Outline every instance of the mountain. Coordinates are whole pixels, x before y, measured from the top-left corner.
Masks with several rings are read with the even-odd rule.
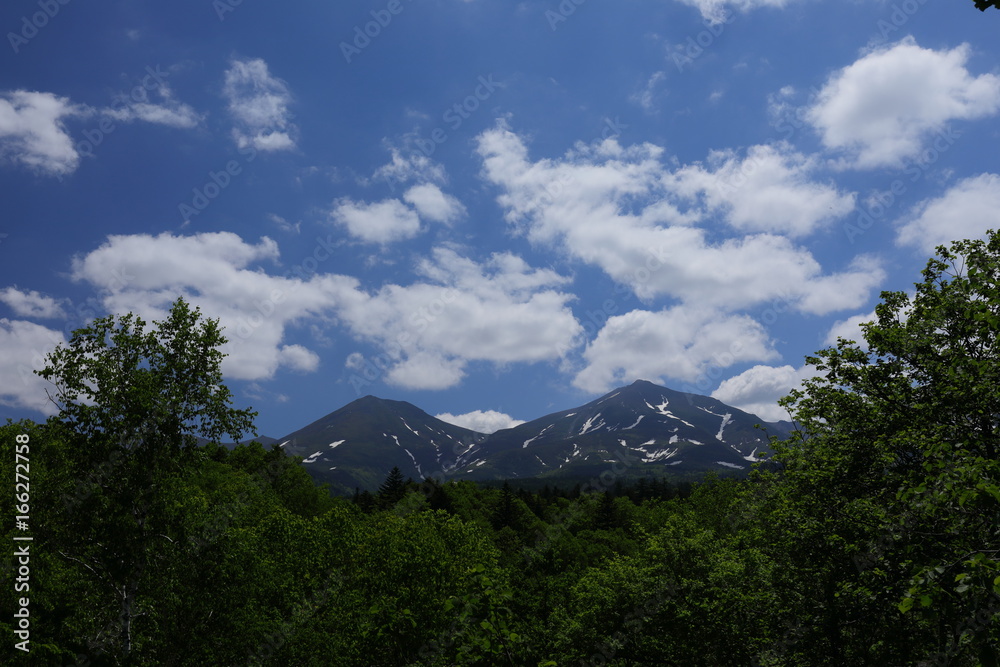
[[[473,479],[554,476],[595,478],[613,467],[615,475],[645,474],[650,471],[673,474],[735,471],[746,470],[766,452],[769,432],[785,438],[790,430],[784,424],[764,424],[760,418],[705,396],[679,392],[641,380],[612,392],[580,407],[552,414],[491,435],[481,446],[470,466],[462,470],[463,475]],[[757,424],[767,427],[767,433],[757,428]]]
[[[366,396],[278,440],[288,454],[304,457],[302,463],[318,482],[328,482],[335,491],[350,492],[359,487],[374,491],[394,465],[414,479],[432,477],[440,481],[456,479],[486,480],[523,478],[597,479],[607,475],[627,477],[649,474],[700,475],[710,471],[744,474],[767,450],[768,434],[786,438],[793,426],[789,422],[771,423],[709,397],[680,392],[640,380],[579,407],[552,414],[488,435],[443,422],[409,403]]]
[[[465,463],[469,454],[488,436],[439,420],[407,402],[382,399],[368,395],[280,439],[279,445],[289,454],[303,457],[303,464],[317,481],[330,483],[334,491],[351,492],[357,487],[376,490],[393,466],[398,466],[405,474],[419,480],[429,476],[439,477],[442,470],[452,462]]]

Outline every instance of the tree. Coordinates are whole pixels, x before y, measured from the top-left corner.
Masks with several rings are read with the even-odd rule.
[[[69,520],[77,522],[77,531],[68,531],[57,553],[97,583],[113,606],[98,612],[109,619],[115,638],[110,651],[121,662],[127,662],[137,647],[136,621],[149,614],[156,601],[152,591],[143,589],[153,581],[159,565],[177,558],[185,547],[180,512],[184,476],[197,464],[196,445],[198,435],[216,443],[225,435],[237,442],[250,430],[255,412],[231,408],[231,393],[222,383],[220,365],[224,355],[218,348],[226,342],[217,320],[203,319],[198,308],[192,310],[183,299],[176,300],[166,318],[147,331],[146,322],[134,314],[96,319],[90,326],[75,331],[67,345],[62,345],[48,355],[46,367],[37,373],[55,385],[54,403],[60,408],[55,420],[71,445],[72,459],[68,463],[80,480],[97,467],[109,465],[114,469],[89,493]]]
[[[515,523],[516,516],[514,504],[514,495],[509,483],[506,479],[501,490],[500,497],[495,507],[491,519],[491,523],[497,531],[506,526],[511,526]]]
[[[974,0],[977,8],[981,11],[986,11],[989,7],[993,7],[1000,10],[1000,0]]]
[[[390,508],[402,499],[406,491],[404,478],[398,466],[394,466],[381,486],[379,487],[378,494],[379,501],[383,508]]]
[[[822,497],[825,534],[840,536],[836,548],[843,554],[854,548],[865,559],[861,574],[830,597],[879,599],[881,622],[900,638],[903,623],[913,628],[911,616],[917,616],[919,628],[909,645],[933,649],[949,657],[979,655],[984,664],[996,664],[997,627],[993,620],[1000,605],[1000,325],[1000,236],[991,231],[985,240],[967,240],[940,247],[927,266],[912,298],[902,292],[884,292],[874,321],[863,326],[867,348],[846,339],[806,360],[822,373],[782,400],[807,434],[784,444],[775,442],[776,458],[784,467],[783,478],[798,494]],[[847,619],[830,619],[840,632],[847,628]]]

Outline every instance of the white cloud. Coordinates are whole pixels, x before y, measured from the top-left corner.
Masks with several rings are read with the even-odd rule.
[[[0,377],[3,381],[0,385],[0,405],[37,410],[46,416],[57,413],[55,406],[49,401],[46,391],[53,392],[54,386],[33,373],[45,366],[45,357],[58,345],[67,343],[62,333],[31,322],[0,318],[0,349],[5,351],[0,357]]]
[[[87,115],[91,112],[85,107],[71,104],[69,99],[49,93],[18,90],[0,94],[0,158],[24,165],[34,170],[51,175],[64,175],[72,172],[77,168],[80,157],[65,127],[64,118]]]
[[[291,232],[296,234],[300,233],[301,227],[301,220],[294,223],[289,222],[288,220],[274,213],[267,214],[267,218],[283,231],[287,232]]]
[[[759,7],[768,7],[781,8],[788,4],[789,0],[679,0],[684,4],[691,6],[699,10],[706,21],[717,24],[732,21],[732,16],[728,6],[745,13]]]
[[[202,116],[191,107],[174,99],[170,88],[163,83],[152,90],[160,99],[160,103],[150,102],[145,88],[138,88],[144,92],[142,101],[122,96],[121,106],[104,109],[103,113],[118,121],[124,122],[141,121],[184,129],[196,127],[202,120]]]
[[[352,236],[365,242],[384,244],[412,238],[420,234],[420,222],[418,214],[397,199],[389,199],[374,203],[356,202],[348,198],[341,198],[335,202],[330,216],[337,223],[343,225]]]
[[[23,292],[15,287],[9,287],[0,291],[0,300],[13,310],[20,317],[45,318],[66,317],[57,299],[45,296],[36,291]]]
[[[885,280],[886,275],[878,259],[869,255],[859,255],[850,263],[848,271],[839,274],[813,279],[811,288],[798,304],[800,309],[804,312],[820,315],[855,308],[868,300],[873,287],[877,286]]]
[[[799,236],[807,235],[823,223],[842,217],[854,209],[855,197],[838,191],[834,186],[809,181],[809,176],[816,166],[815,161],[791,150],[787,143],[776,146],[760,145],[751,147],[742,160],[732,150],[714,151],[709,155],[708,170],[700,164],[685,166],[668,178],[669,188],[688,199],[702,195],[709,211],[723,211],[729,224],[741,231],[771,232]]]
[[[318,368],[320,361],[319,356],[314,352],[300,345],[295,344],[282,346],[279,351],[279,364],[301,372],[314,372]]]
[[[421,280],[407,286],[388,284],[371,293],[363,289],[354,277],[319,273],[306,280],[270,275],[257,265],[278,261],[278,244],[265,237],[255,244],[246,243],[234,233],[220,232],[188,236],[152,235],[110,236],[101,247],[74,260],[72,277],[91,284],[101,292],[103,306],[112,313],[134,312],[147,321],[162,319],[177,296],[184,296],[206,316],[219,319],[229,341],[224,348],[223,372],[230,378],[252,380],[270,379],[280,367],[307,373],[318,369],[320,358],[306,347],[285,342],[287,328],[319,321],[328,332],[337,321],[355,337],[384,351],[379,361],[387,382],[411,388],[446,388],[461,382],[468,362],[483,361],[500,365],[521,362],[556,361],[578,344],[582,329],[567,305],[573,295],[555,290],[569,280],[549,270],[531,268],[521,259],[509,254],[496,254],[480,265],[449,248],[438,248],[416,267]],[[352,354],[349,365],[357,369],[358,357]]]
[[[755,415],[766,421],[778,421],[790,419],[788,412],[779,406],[777,401],[799,386],[804,379],[815,376],[815,370],[811,367],[804,367],[797,369],[789,365],[778,367],[757,365],[732,378],[723,381],[711,396],[717,400]]]
[[[647,112],[652,112],[654,109],[657,88],[665,78],[667,74],[663,71],[658,71],[651,75],[642,91],[634,94],[629,99],[640,106]]]
[[[385,377],[389,383],[413,389],[443,389],[461,382],[468,362],[481,361],[497,364],[556,361],[579,344],[582,328],[566,304],[573,296],[553,289],[569,281],[550,270],[532,269],[521,259],[509,254],[496,254],[480,264],[448,248],[435,248],[431,258],[423,260],[416,270],[426,280],[408,286],[386,285],[373,294],[355,290],[338,308],[337,317],[359,339],[376,344],[383,351],[379,366],[386,368]]]
[[[396,184],[406,183],[414,181],[423,182],[443,183],[447,180],[445,171],[443,167],[421,153],[414,152],[405,158],[396,148],[391,148],[391,161],[377,169],[372,176],[373,181],[384,181],[392,187]],[[371,184],[370,180],[364,180],[363,184]]]
[[[281,367],[302,371],[315,370],[319,358],[299,345],[282,345],[286,329],[300,320],[325,315],[336,305],[339,293],[350,293],[357,281],[341,276],[315,275],[308,281],[270,275],[251,266],[260,262],[275,262],[278,257],[277,244],[264,236],[256,245],[245,243],[236,233],[220,232],[188,236],[150,235],[110,236],[102,246],[74,260],[72,276],[76,280],[85,281],[101,291],[104,308],[113,313],[135,312],[148,322],[162,319],[177,296],[185,296],[193,305],[200,306],[205,316],[219,319],[229,341],[223,349],[230,355],[223,361],[223,373],[232,378],[254,380],[270,378]]]
[[[819,130],[825,147],[845,153],[849,165],[857,168],[898,167],[921,152],[924,140],[931,134],[942,130],[952,120],[979,118],[995,114],[1000,108],[1000,77],[992,74],[972,76],[965,66],[970,50],[967,44],[948,50],[935,51],[918,46],[911,36],[893,45],[870,52],[830,77],[805,117]]]
[[[412,389],[433,390],[443,390],[459,384],[465,376],[465,362],[462,358],[449,357],[439,352],[416,350],[406,356],[389,369],[386,378],[389,384]]]
[[[915,246],[928,253],[932,253],[938,245],[947,245],[952,241],[970,238],[981,238],[988,229],[1000,229],[1000,177],[996,174],[985,173],[959,182],[940,197],[923,201],[916,206],[908,221],[898,229],[897,244]]]
[[[868,350],[868,344],[864,337],[864,332],[860,324],[876,321],[875,311],[865,314],[860,314],[835,322],[831,327],[824,341],[825,345],[832,346],[836,346],[838,338],[854,341],[864,350]]]
[[[291,95],[284,81],[271,76],[265,60],[258,59],[234,60],[226,72],[223,93],[227,99],[229,112],[238,125],[232,131],[239,147],[251,146],[261,151],[287,150],[295,147],[298,128],[290,121],[288,108],[292,101]]]
[[[509,415],[496,411],[490,410],[484,411],[476,410],[464,414],[454,415],[449,413],[437,414],[436,418],[446,422],[482,433],[493,433],[499,430],[511,428],[526,422],[515,419]]]
[[[445,194],[437,185],[427,183],[413,186],[404,193],[403,199],[417,210],[422,218],[441,223],[450,224],[463,216],[466,212],[465,208],[455,197]]]
[[[770,360],[779,356],[772,347],[763,326],[747,316],[728,315],[709,309],[679,306],[658,312],[635,310],[620,316],[611,317],[583,354],[588,366],[574,377],[573,385],[590,392],[598,393],[642,377],[655,376],[694,383],[709,368],[726,368],[735,363]]]
[[[825,275],[811,253],[782,236],[767,232],[709,240],[708,229],[715,230],[714,220],[698,205],[683,209],[684,201],[698,191],[695,173],[706,187],[714,177],[708,172],[680,168],[680,178],[661,163],[662,149],[650,144],[622,148],[613,138],[591,146],[579,144],[559,160],[530,161],[522,139],[502,125],[478,136],[478,151],[484,162],[483,176],[502,190],[498,198],[509,224],[536,244],[559,247],[578,259],[594,265],[645,300],[666,295],[687,302],[737,310],[780,297],[801,310],[819,314],[838,309],[859,307],[867,298],[867,292],[881,281],[885,274],[869,259],[843,273]],[[761,180],[776,183],[774,193],[793,194],[788,213],[781,211],[780,228],[802,230],[824,218],[807,200],[809,192],[822,194],[825,201],[839,211],[846,210],[848,198],[824,186],[809,184],[802,175],[790,176],[794,167],[769,149],[762,150]],[[718,205],[739,213],[742,224],[766,227],[765,212],[776,210],[778,205],[749,191],[745,194],[727,194]],[[852,287],[839,294],[831,286],[839,282]]]

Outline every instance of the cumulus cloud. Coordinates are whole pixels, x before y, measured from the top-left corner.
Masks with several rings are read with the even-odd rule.
[[[165,233],[157,235],[112,235],[98,248],[74,259],[72,275],[74,280],[87,282],[101,292],[103,306],[111,313],[135,312],[147,321],[163,319],[175,299],[181,295],[200,308],[206,316],[219,319],[229,340],[224,349],[229,355],[223,362],[223,370],[230,378],[256,380],[270,378],[281,367],[302,371],[315,370],[319,358],[303,347],[283,344],[287,328],[302,319],[324,315],[335,304],[338,293],[351,291],[356,285],[355,280],[339,276],[313,276],[309,281],[270,275],[254,267],[258,262],[273,263],[278,259],[278,246],[273,240],[263,236],[257,244],[245,243],[236,233],[221,232],[182,236]]]
[[[755,415],[766,421],[778,421],[790,419],[788,412],[779,406],[777,401],[799,386],[803,380],[817,375],[812,367],[802,367],[797,369],[789,365],[777,367],[757,365],[732,378],[723,381],[711,396],[727,404]]]
[[[466,211],[464,206],[454,197],[446,194],[436,185],[429,183],[413,186],[404,193],[403,199],[414,207],[422,218],[441,223],[450,224],[465,215]]]
[[[62,333],[31,322],[0,318],[0,349],[5,351],[0,357],[0,377],[5,379],[0,388],[0,404],[12,407],[37,410],[45,415],[55,414],[57,410],[45,391],[54,389],[47,381],[34,374],[45,366],[45,357],[58,345],[67,343]]]
[[[581,342],[582,328],[567,304],[574,296],[556,289],[569,281],[551,270],[533,269],[519,257],[506,253],[495,254],[480,264],[450,248],[438,247],[416,267],[423,280],[407,286],[389,284],[370,294],[356,289],[337,309],[337,319],[346,325],[355,337],[375,344],[383,351],[379,366],[385,369],[384,378],[391,384],[412,389],[443,389],[461,382],[468,362],[481,361],[497,364],[557,361]]]
[[[512,428],[525,422],[514,418],[507,414],[491,410],[484,411],[476,410],[464,414],[456,415],[445,413],[436,415],[437,419],[481,433],[486,433],[490,434],[503,429]]]
[[[239,147],[251,146],[257,150],[266,151],[288,150],[295,147],[298,128],[290,120],[289,106],[293,100],[285,82],[271,75],[267,63],[262,59],[233,60],[225,75],[223,93],[227,100],[229,113],[237,123],[232,132]]]
[[[64,317],[65,313],[57,300],[51,297],[45,296],[34,290],[27,292],[22,291],[13,286],[0,290],[0,300],[13,310],[19,316],[37,318],[49,318]]]
[[[835,322],[831,327],[824,341],[825,345],[832,346],[836,346],[838,338],[853,341],[859,345],[862,349],[867,350],[868,348],[867,342],[864,337],[864,332],[861,326],[862,324],[875,321],[876,317],[875,312],[873,311],[866,314],[860,314]]]
[[[603,392],[639,377],[654,376],[695,383],[708,368],[723,369],[740,362],[770,360],[779,356],[772,347],[764,328],[750,317],[724,314],[710,309],[680,306],[657,312],[635,310],[620,316],[611,317],[585,351],[586,368],[576,375],[572,384],[593,393]]]
[[[64,119],[88,115],[93,112],[86,107],[72,104],[68,98],[55,95],[51,93],[18,90],[0,93],[0,156],[3,160],[22,165],[44,174],[58,176],[73,172],[78,166],[80,157],[66,129]]]
[[[394,188],[396,184],[413,182],[432,183],[443,183],[447,180],[445,171],[443,167],[421,153],[416,152],[404,157],[397,148],[392,148],[390,162],[378,168],[371,177],[373,181],[384,181]],[[366,185],[372,181],[364,181]]]
[[[761,145],[751,147],[744,158],[739,158],[733,150],[714,151],[709,155],[707,168],[700,164],[685,166],[666,178],[672,191],[689,198],[703,196],[707,210],[723,212],[728,223],[738,230],[750,232],[773,232],[798,237],[811,233],[820,225],[848,214],[855,206],[855,195],[840,192],[832,185],[810,181],[810,175],[816,167],[815,160],[793,151],[786,143],[775,146]]]
[[[399,200],[389,199],[374,203],[356,202],[349,198],[342,198],[335,201],[330,217],[337,223],[345,227],[352,236],[364,242],[384,244],[412,238],[420,233],[420,220],[418,214]]]
[[[898,230],[897,241],[898,245],[912,245],[931,255],[938,245],[947,245],[953,241],[970,238],[982,238],[987,230],[1000,228],[997,213],[1000,209],[1000,175],[985,173],[959,181],[940,197],[926,200],[918,205]]]
[[[268,274],[264,269],[279,259],[277,243],[266,237],[249,244],[234,233],[222,232],[180,236],[170,234],[111,236],[98,248],[74,259],[72,277],[100,290],[103,307],[114,313],[134,312],[147,321],[163,319],[177,296],[184,296],[207,316],[219,319],[229,340],[222,371],[231,379],[262,380],[270,378],[281,368],[302,372],[314,372],[321,362],[318,354],[304,346],[285,341],[290,327],[319,322],[329,331],[339,322],[353,338],[381,349],[379,364],[388,383],[411,388],[443,389],[461,382],[468,362],[481,361],[502,364],[559,360],[580,341],[582,329],[567,305],[573,296],[558,289],[569,281],[551,270],[532,268],[516,256],[500,253],[479,264],[449,248],[438,248],[416,266],[418,281],[408,285],[386,284],[375,290],[365,290],[356,278],[333,274],[315,274],[308,280]],[[352,354],[348,368],[360,368],[364,362]]]
[[[818,314],[859,306],[885,275],[870,257],[841,273],[827,274],[808,250],[794,245],[787,236],[765,231],[709,240],[708,228],[717,226],[710,209],[720,208],[734,226],[766,227],[770,224],[787,231],[802,231],[825,220],[828,214],[814,208],[808,198],[818,196],[839,212],[846,211],[853,198],[809,181],[801,170],[809,168],[809,161],[781,153],[781,148],[764,148],[756,153],[762,166],[748,175],[774,186],[768,194],[725,192],[719,182],[719,170],[740,168],[724,157],[714,168],[690,167],[671,172],[662,162],[662,149],[651,144],[623,147],[613,138],[591,146],[579,144],[562,158],[531,161],[524,141],[503,124],[478,136],[478,150],[483,162],[483,176],[501,190],[498,200],[511,227],[537,244],[557,247],[578,259],[596,266],[644,299],[667,296],[686,302],[737,310],[781,297],[795,308]],[[779,210],[778,194],[789,198],[789,212],[781,211],[777,223],[766,222],[766,212]],[[696,202],[686,207],[686,200],[713,190],[706,210]],[[839,294],[832,287],[840,282],[852,288]]]
[[[294,344],[282,346],[279,351],[279,363],[292,369],[303,372],[312,372],[318,369],[320,361],[319,356],[314,352],[300,345]]]
[[[936,50],[920,47],[911,36],[893,45],[874,50],[830,77],[805,117],[820,133],[824,145],[845,155],[847,165],[862,169],[880,167],[899,167],[922,152],[924,142],[932,133],[942,131],[950,121],[993,116],[1000,108],[1000,77],[993,74],[974,76],[965,68],[971,48],[965,44],[950,50]]]

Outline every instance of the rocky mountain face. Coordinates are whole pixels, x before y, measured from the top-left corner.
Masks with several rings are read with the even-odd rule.
[[[768,435],[787,436],[793,426],[789,422],[765,423],[755,416],[705,396],[680,392],[639,380],[577,408],[558,412],[488,435],[443,422],[409,403],[366,396],[277,441],[288,453],[303,457],[303,465],[317,481],[330,483],[335,491],[350,492],[357,488],[375,490],[394,465],[412,478],[489,480],[534,478],[593,479],[609,472],[617,478],[650,474],[695,476],[709,472],[743,474],[768,451]]]

